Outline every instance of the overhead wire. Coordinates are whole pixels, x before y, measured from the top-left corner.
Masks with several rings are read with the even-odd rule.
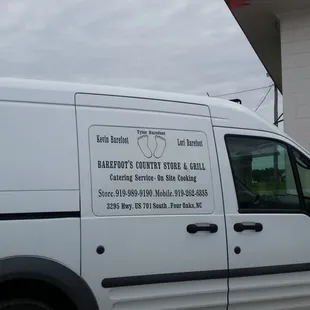
[[[269,88],[266,94],[262,100],[258,105],[254,111],[256,112],[261,106],[265,101],[272,88],[273,84],[272,83],[269,87]]]
[[[257,106],[254,111],[256,112],[262,105],[265,101],[271,90],[274,85],[275,84],[271,84],[268,86],[266,86],[249,89],[239,91],[235,92],[225,93],[214,96],[211,97],[219,97],[242,93],[256,91],[256,90],[260,90],[268,88],[268,90],[265,95],[263,99],[261,101]],[[283,116],[283,112],[278,118],[275,123],[276,124],[281,122],[284,121],[279,119]],[[210,94],[208,93],[207,94],[210,98]]]
[[[235,92],[225,93],[213,96],[211,97],[221,97],[229,95],[239,94],[241,93],[250,92],[258,90],[265,89],[270,87],[270,84],[269,86],[257,87],[258,88],[247,89]],[[209,95],[208,92],[207,94]]]

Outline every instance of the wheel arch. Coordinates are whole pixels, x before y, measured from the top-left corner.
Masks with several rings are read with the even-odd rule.
[[[0,259],[0,285],[8,281],[21,280],[27,280],[25,279],[41,281],[49,284],[57,288],[65,294],[76,306],[77,310],[99,310],[98,304],[92,291],[84,279],[83,279],[76,273],[67,267],[57,262],[50,259],[32,256],[18,256],[14,257],[9,257]]]

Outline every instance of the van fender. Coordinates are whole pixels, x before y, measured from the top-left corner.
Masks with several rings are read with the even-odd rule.
[[[99,310],[98,304],[92,291],[84,279],[67,267],[59,263],[49,259],[31,256],[16,256],[0,259],[0,284],[10,280],[25,279],[40,280],[56,287],[69,297],[79,310]]]

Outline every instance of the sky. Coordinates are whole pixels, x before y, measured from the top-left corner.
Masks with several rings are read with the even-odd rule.
[[[205,96],[217,96],[222,94],[271,85],[273,81],[266,76],[266,71],[231,14],[223,0],[48,0],[0,0],[0,76],[7,77],[30,78],[48,80],[55,80],[130,87],[195,94]],[[255,110],[267,93],[268,88],[256,91],[228,96],[222,98],[240,98],[248,108]],[[273,91],[271,91],[257,112],[272,123],[273,117]],[[282,99],[280,95],[280,114],[282,111]]]

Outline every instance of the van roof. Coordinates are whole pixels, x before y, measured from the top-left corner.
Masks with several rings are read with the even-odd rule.
[[[274,125],[269,123],[256,113],[237,103],[226,100],[204,96],[200,96],[176,93],[129,88],[84,84],[68,82],[54,81],[47,81],[30,79],[0,78],[0,100],[27,102],[53,103],[70,105],[74,105],[74,96],[78,93],[97,94],[118,96],[162,100],[182,103],[208,106],[210,110],[212,121],[214,126],[242,128],[243,129],[252,129],[277,133],[283,135]]]

